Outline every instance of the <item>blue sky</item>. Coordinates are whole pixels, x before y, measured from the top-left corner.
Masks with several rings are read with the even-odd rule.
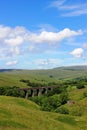
[[[0,0],[0,69],[5,69],[9,68],[9,69],[13,68],[14,69],[45,69],[58,67],[62,66],[81,65],[87,65],[87,0],[4,0],[2,1]]]

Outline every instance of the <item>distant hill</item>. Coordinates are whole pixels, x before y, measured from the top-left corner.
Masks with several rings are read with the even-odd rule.
[[[84,66],[78,65],[80,66],[68,66],[55,68],[53,69],[55,69],[68,70],[87,70],[87,65],[82,65]]]
[[[32,82],[58,82],[58,81],[71,79],[79,77],[87,76],[87,66],[66,66],[64,67],[60,67],[51,69],[43,70],[45,69],[41,70],[30,70],[14,69],[1,69],[0,72],[0,86],[15,86],[22,87],[26,87],[28,86],[24,83],[20,82],[21,79],[30,80]]]
[[[37,71],[39,72],[42,71],[46,71],[51,70],[49,71],[54,70],[87,70],[87,65],[79,65],[77,66],[64,66],[51,69],[43,69],[29,70],[26,71],[38,72]],[[4,72],[17,71],[22,71],[27,69],[0,69],[0,72]]]
[[[12,71],[14,70],[12,69],[0,69],[0,72]]]
[[[0,72],[8,72],[16,70],[16,69],[4,69],[0,69]],[[17,69],[17,70],[17,71],[21,71],[21,69]]]

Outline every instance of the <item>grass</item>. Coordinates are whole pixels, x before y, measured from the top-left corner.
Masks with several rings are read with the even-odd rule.
[[[70,99],[78,101],[79,100],[83,99],[83,93],[86,92],[87,92],[87,87],[86,87],[82,89],[75,89],[70,91],[69,94]]]
[[[76,126],[77,124],[74,117],[66,116],[59,116],[57,119],[58,121],[69,124],[73,126]]]
[[[18,129],[23,130],[21,129],[32,130],[54,130],[52,129],[57,130],[57,129],[59,130],[63,129],[63,126],[61,126],[61,123],[57,121],[53,118],[52,117],[52,113],[43,112],[39,110],[39,106],[30,101],[29,101],[25,99],[9,97],[1,96],[0,99],[0,129],[2,129],[9,130],[9,129],[13,130]],[[57,115],[53,113],[54,117],[55,116]],[[51,119],[50,117],[51,115]]]
[[[9,127],[22,128],[27,128],[27,126],[25,126],[25,125],[14,121],[8,120],[3,120],[5,121],[0,121],[0,126]]]
[[[86,130],[87,128],[86,123],[87,125],[87,114],[80,117],[76,116],[67,115],[63,115],[55,113],[49,112],[40,111],[40,107],[34,103],[30,101],[25,99],[12,97],[0,96],[0,130]],[[86,99],[82,100],[81,99],[81,103],[85,103],[83,102],[86,101]]]

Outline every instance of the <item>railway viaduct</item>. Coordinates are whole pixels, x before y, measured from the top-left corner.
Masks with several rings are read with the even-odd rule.
[[[47,94],[49,90],[51,90],[56,87],[52,86],[46,86],[44,87],[39,87],[25,88],[21,88],[20,90],[24,91],[25,95],[25,98],[31,97],[38,96],[45,94]],[[57,85],[57,87],[58,87],[58,86]]]

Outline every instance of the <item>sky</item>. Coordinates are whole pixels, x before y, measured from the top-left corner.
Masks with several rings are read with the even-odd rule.
[[[80,65],[87,65],[87,0],[0,0],[0,69],[49,69],[57,67],[65,66]]]

